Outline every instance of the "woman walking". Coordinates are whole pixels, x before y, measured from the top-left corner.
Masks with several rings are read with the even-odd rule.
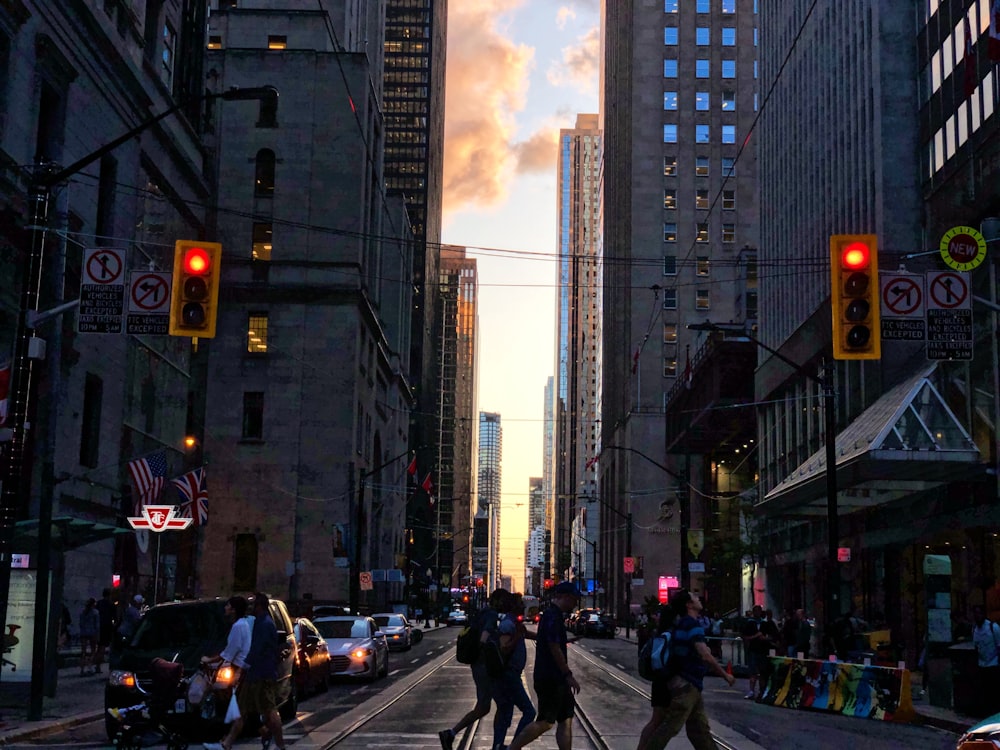
[[[100,625],[100,617],[96,605],[96,598],[90,597],[80,615],[79,624],[81,650],[80,675],[94,674],[94,660],[97,648]]]

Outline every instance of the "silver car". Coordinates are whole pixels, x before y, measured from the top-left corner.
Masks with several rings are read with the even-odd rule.
[[[331,660],[331,677],[346,677],[366,679],[372,681],[379,677],[386,677],[389,671],[388,646],[385,634],[378,627],[372,617],[360,616],[324,616],[314,618],[313,624],[326,641]]]
[[[385,634],[390,651],[397,650],[402,651],[409,650],[412,645],[412,627],[405,615],[394,613],[374,613],[372,617],[381,631]]]

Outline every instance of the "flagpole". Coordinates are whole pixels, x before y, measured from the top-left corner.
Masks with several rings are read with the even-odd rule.
[[[157,538],[156,557],[154,579],[153,606],[158,603],[158,585],[160,561],[160,545],[162,537],[162,533],[157,533]]]

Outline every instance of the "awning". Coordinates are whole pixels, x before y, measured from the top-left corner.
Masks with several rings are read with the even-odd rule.
[[[843,512],[885,503],[948,482],[970,479],[984,474],[987,468],[977,447],[929,379],[936,365],[931,364],[920,372],[886,392],[835,438],[838,508]],[[826,514],[826,448],[821,448],[768,493],[757,507],[763,514],[800,515]]]
[[[94,542],[101,541],[117,535],[134,533],[131,529],[123,528],[75,517],[64,516],[53,518],[51,526],[52,534],[52,545],[61,547],[64,551],[78,548]],[[37,552],[39,524],[38,518],[16,522],[13,544],[14,552]]]

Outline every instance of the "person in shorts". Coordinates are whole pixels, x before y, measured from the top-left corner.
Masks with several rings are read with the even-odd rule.
[[[510,745],[508,750],[518,750],[556,726],[556,742],[559,750],[569,750],[572,746],[572,723],[575,706],[575,695],[579,693],[580,687],[568,665],[567,656],[568,635],[565,626],[565,615],[575,609],[581,593],[574,583],[565,581],[556,585],[552,590],[552,603],[544,612],[538,625],[536,637],[536,652],[533,676],[534,687],[538,700],[537,718],[517,734]]]
[[[750,618],[746,619],[741,629],[741,635],[743,642],[749,674],[748,690],[744,698],[754,700],[758,698],[757,688],[763,662],[767,655],[769,648],[769,643],[767,636],[762,627],[763,619],[763,611],[761,605],[754,605]]]

